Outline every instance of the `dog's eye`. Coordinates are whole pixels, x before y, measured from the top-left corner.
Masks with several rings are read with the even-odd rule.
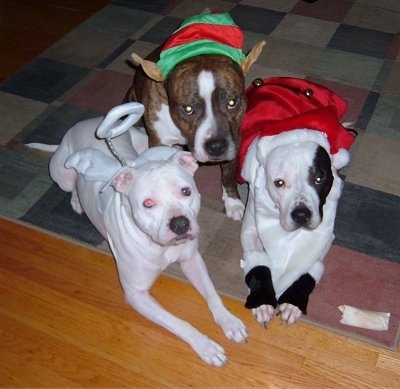
[[[230,109],[231,109],[235,108],[237,104],[237,100],[233,99],[230,99],[228,102],[227,108]]]
[[[182,195],[187,197],[191,195],[191,189],[189,187],[185,187],[181,189],[181,191]]]
[[[186,114],[191,115],[193,112],[193,107],[189,105],[185,105],[184,107],[183,105],[183,109]]]
[[[322,176],[316,176],[314,179],[314,183],[317,185],[321,184],[323,181],[323,180]]]
[[[155,204],[153,200],[149,198],[147,200],[146,198],[143,202],[143,206],[146,208],[152,208]]]
[[[277,179],[274,181],[274,185],[278,188],[282,187],[286,184],[285,183],[283,179]]]

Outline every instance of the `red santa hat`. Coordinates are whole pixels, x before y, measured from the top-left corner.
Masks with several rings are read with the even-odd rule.
[[[298,129],[306,129],[322,131],[326,136],[330,146],[329,154],[335,154],[341,149],[349,149],[354,142],[356,133],[345,128],[339,121],[347,110],[347,103],[337,94],[325,87],[304,79],[284,77],[277,77],[266,79],[256,79],[246,91],[248,101],[247,110],[242,123],[242,138],[239,153],[238,173],[240,172],[248,149],[254,139],[258,137],[279,135],[283,132]],[[243,182],[242,178],[238,175],[238,181]]]

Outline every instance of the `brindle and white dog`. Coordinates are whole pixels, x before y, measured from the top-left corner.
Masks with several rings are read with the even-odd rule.
[[[158,48],[145,59],[134,53],[131,58],[141,67],[136,71],[133,84],[127,93],[125,101],[137,101],[142,103],[146,108],[143,118],[145,128],[148,135],[150,147],[161,145],[176,146],[187,146],[197,160],[203,163],[216,163],[221,165],[223,197],[227,216],[240,221],[244,210],[244,206],[238,194],[235,177],[237,153],[240,141],[240,128],[243,116],[246,110],[245,81],[244,75],[258,58],[266,41],[257,43],[246,57],[242,52],[243,33],[227,13],[215,14],[203,13],[187,19],[178,30],[174,32],[162,47]]]

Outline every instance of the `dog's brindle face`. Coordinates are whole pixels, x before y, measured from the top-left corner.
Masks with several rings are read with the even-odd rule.
[[[285,230],[292,231],[302,227],[313,230],[319,226],[323,218],[323,208],[333,183],[333,177],[330,157],[326,150],[315,142],[303,142],[297,144],[280,146],[269,152],[266,163],[266,187],[279,212],[280,223]]]
[[[165,86],[169,100],[169,106],[171,117],[175,124],[187,138],[187,146],[197,160],[201,162],[216,162],[232,160],[236,157],[239,142],[241,122],[246,108],[246,98],[243,72],[239,66],[229,58],[221,55],[201,55],[184,61],[177,65],[170,74],[165,82]]]
[[[128,195],[133,217],[137,226],[150,237],[156,243],[162,246],[171,246],[184,243],[189,240],[197,239],[199,232],[197,217],[200,207],[200,195],[197,189],[192,175],[183,168],[177,167],[170,163],[163,166],[158,163],[154,163],[154,168],[137,169]]]

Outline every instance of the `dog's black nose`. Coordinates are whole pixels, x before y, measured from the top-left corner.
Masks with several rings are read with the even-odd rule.
[[[208,140],[205,144],[205,149],[208,154],[212,156],[219,156],[223,154],[226,151],[227,147],[227,143],[225,139],[210,139],[212,140]]]
[[[298,224],[302,226],[303,226],[310,220],[312,215],[310,210],[307,207],[303,206],[299,206],[292,211],[291,216],[294,221]]]
[[[190,225],[190,222],[188,218],[184,216],[178,216],[180,217],[175,217],[170,220],[169,227],[171,231],[172,231],[178,235],[183,235],[187,233],[189,229]]]

